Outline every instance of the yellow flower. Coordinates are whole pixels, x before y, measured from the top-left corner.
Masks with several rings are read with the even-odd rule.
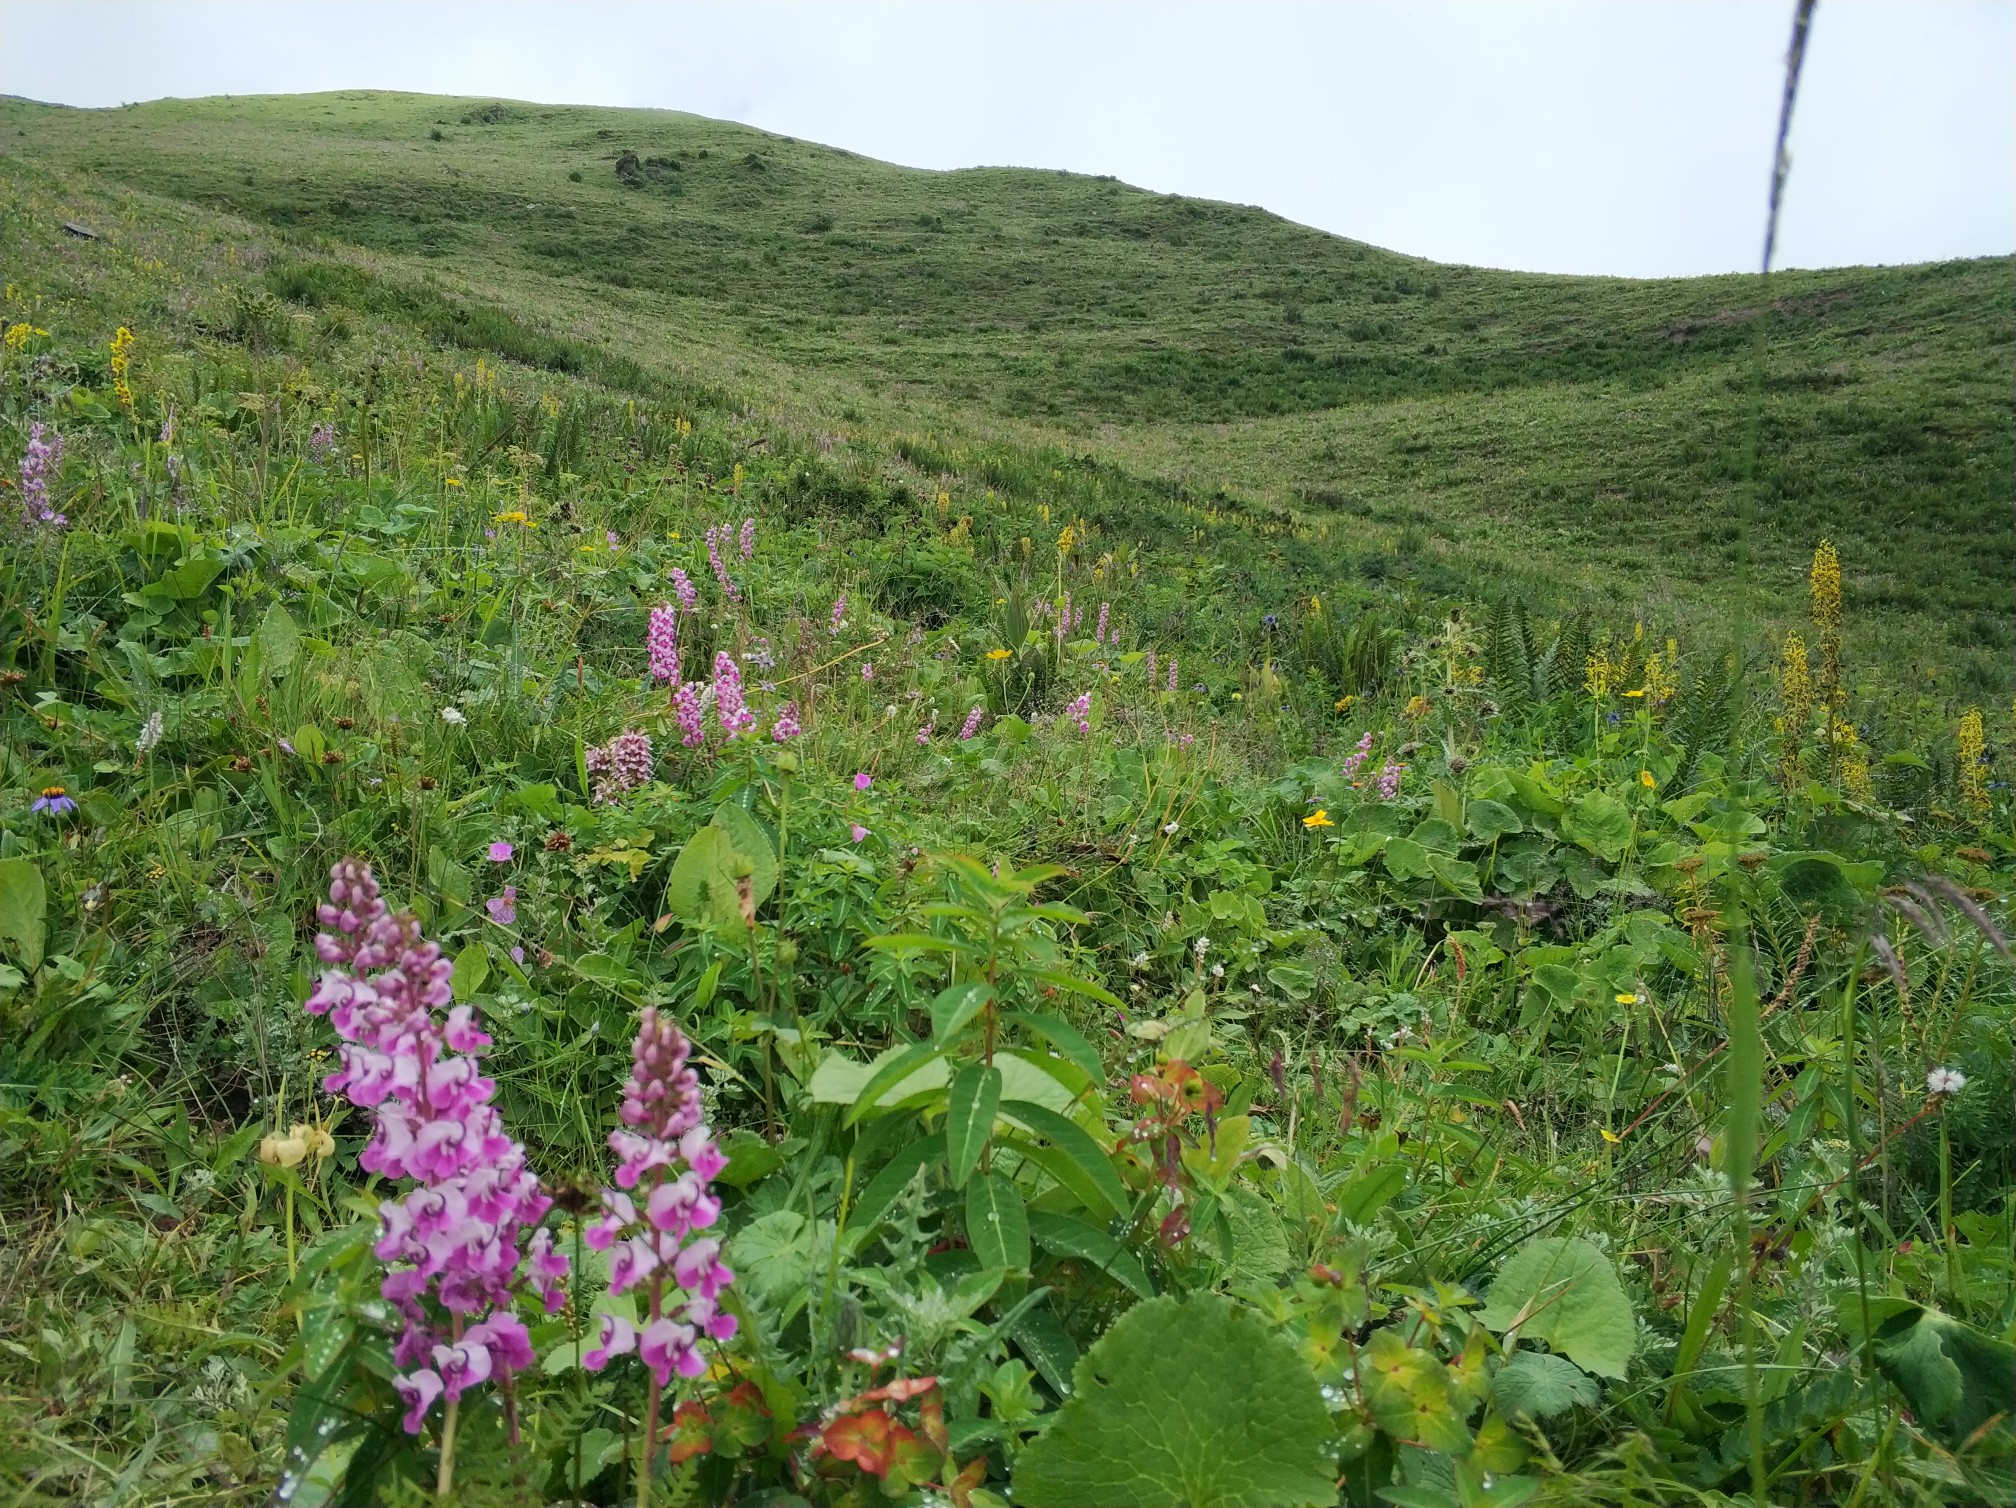
[[[135,337],[130,328],[122,325],[117,330],[109,346],[110,361],[109,365],[114,387],[115,397],[121,406],[130,410],[132,406],[132,395],[127,379],[131,361],[131,351]]]
[[[1606,1128],[1599,1128],[1601,1135],[1605,1142],[1613,1145],[1621,1144],[1622,1137]]]
[[[1641,769],[1638,779],[1641,785],[1648,790],[1656,787],[1656,780],[1650,771]]]
[[[1981,710],[1977,707],[1968,709],[1960,719],[1956,736],[1956,762],[1962,804],[1969,816],[1979,819],[1987,817],[1991,809],[1986,780],[1987,767],[1984,761],[1986,745],[1984,720]]]
[[[1628,698],[1643,698],[1646,694],[1646,690],[1642,687],[1625,691],[1623,695]]]
[[[516,524],[529,528],[536,528],[536,522],[530,519],[526,512],[521,509],[499,511],[493,515],[493,524]]]
[[[453,477],[447,477],[444,484],[451,487],[460,487],[465,484],[460,479]]]
[[[991,660],[1003,660],[1011,657],[1011,651],[1005,648],[998,647],[988,651],[986,657]]]
[[[1409,700],[1404,709],[1404,715],[1411,719],[1420,719],[1428,716],[1432,709],[1429,699],[1424,695],[1417,694]]]
[[[1302,819],[1302,825],[1307,829],[1331,828],[1335,825],[1325,809],[1320,808]]]
[[[1626,1006],[1635,1005],[1638,1001],[1638,996],[1634,993],[1624,992],[1614,995],[1615,1003]]]
[[[1356,698],[1352,695],[1347,695],[1340,698],[1334,703],[1333,710],[1340,713],[1348,711],[1355,702]]]

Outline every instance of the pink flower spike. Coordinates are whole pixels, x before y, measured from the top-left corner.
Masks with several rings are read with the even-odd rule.
[[[515,851],[513,845],[507,841],[497,840],[490,844],[487,853],[489,860],[496,863],[507,863],[511,861]]]

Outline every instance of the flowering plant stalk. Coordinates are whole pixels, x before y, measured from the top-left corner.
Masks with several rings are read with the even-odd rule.
[[[610,1293],[619,1296],[641,1286],[648,1296],[648,1317],[642,1328],[618,1316],[604,1314],[598,1345],[581,1358],[585,1369],[599,1372],[615,1356],[635,1352],[651,1375],[637,1503],[646,1504],[658,1437],[662,1393],[674,1374],[695,1379],[707,1370],[697,1346],[703,1335],[722,1342],[736,1334],[737,1318],[719,1312],[717,1299],[734,1275],[720,1260],[720,1241],[693,1234],[715,1224],[722,1206],[708,1186],[726,1164],[704,1120],[697,1075],[689,1065],[690,1044],[673,1020],[646,1006],[633,1045],[633,1065],[619,1113],[622,1125],[610,1134],[609,1145],[618,1158],[614,1187],[602,1191],[603,1217],[584,1232],[591,1249],[612,1251]],[[668,1295],[666,1277],[677,1286]]]
[[[364,1170],[417,1186],[381,1204],[377,1257],[391,1265],[380,1291],[402,1316],[393,1383],[408,1406],[403,1428],[417,1435],[437,1398],[447,1401],[440,1436],[439,1491],[451,1486],[458,1405],[465,1391],[493,1378],[504,1392],[513,1440],[518,1432],[511,1378],[536,1360],[528,1333],[511,1306],[520,1291],[529,1285],[549,1314],[563,1306],[568,1263],[539,1224],[551,1204],[490,1103],[495,1084],[478,1072],[477,1054],[491,1044],[466,1005],[453,1006],[442,1021],[434,1009],[451,1005],[451,965],[411,913],[391,915],[368,865],[347,858],[332,868],[329,899],[318,907],[317,953],[326,968],[304,1005],[309,1014],[327,1015],[341,1040],[341,1067],[324,1080],[324,1089],[374,1113],[375,1130],[358,1163]]]

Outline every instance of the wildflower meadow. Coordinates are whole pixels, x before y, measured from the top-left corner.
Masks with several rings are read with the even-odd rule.
[[[1354,512],[1157,482],[1140,428],[1111,440],[981,426],[955,444],[887,392],[854,401],[695,349],[669,368],[590,324],[456,290],[434,263],[474,221],[412,213],[410,246],[377,248],[14,149],[10,101],[0,415],[0,1493],[8,1504],[579,1504],[1026,1508],[2016,1503],[2016,1116],[2011,685],[1986,636],[1912,658],[1923,623],[1868,604],[1913,569],[1787,506],[1736,561],[1585,594],[1538,566],[1467,572],[1422,544],[1357,551]],[[595,193],[690,207],[718,168],[753,205],[795,171],[696,147],[630,153],[620,112]],[[519,120],[426,100],[414,154]],[[1966,481],[1930,461],[1914,486],[2009,484],[2008,451],[1984,440]],[[1394,461],[1394,491],[1417,487],[1427,440]],[[791,212],[792,246],[846,236]],[[748,283],[781,275],[752,240]]]

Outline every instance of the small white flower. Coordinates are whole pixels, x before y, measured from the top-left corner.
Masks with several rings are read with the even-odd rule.
[[[1967,1082],[1966,1076],[1960,1070],[1946,1067],[1938,1067],[1931,1070],[1926,1077],[1927,1093],[1935,1097],[1945,1097],[1957,1094],[1964,1088]]]
[[[1149,952],[1143,950],[1134,955],[1130,962],[1130,968],[1139,969],[1146,966],[1150,958]]]
[[[154,711],[146,720],[136,739],[135,746],[136,754],[143,755],[149,752],[160,742],[163,735],[163,717],[160,711]]]
[[[1209,949],[1210,943],[1208,936],[1201,935],[1194,941],[1194,951],[1200,960]]]
[[[1220,963],[1215,963],[1211,966],[1210,973],[1214,979],[1222,979],[1225,973],[1224,966]]]
[[[1702,1134],[1695,1140],[1695,1150],[1697,1155],[1704,1158],[1709,1157],[1713,1151],[1713,1141],[1708,1135]]]
[[[466,724],[467,719],[459,708],[452,706],[441,708],[441,719],[452,726],[461,726]]]
[[[1145,986],[1138,980],[1131,983],[1129,987],[1131,993],[1138,995],[1145,992]]]
[[[1179,823],[1173,820],[1161,826],[1161,832],[1166,836],[1174,836],[1179,830]]]

